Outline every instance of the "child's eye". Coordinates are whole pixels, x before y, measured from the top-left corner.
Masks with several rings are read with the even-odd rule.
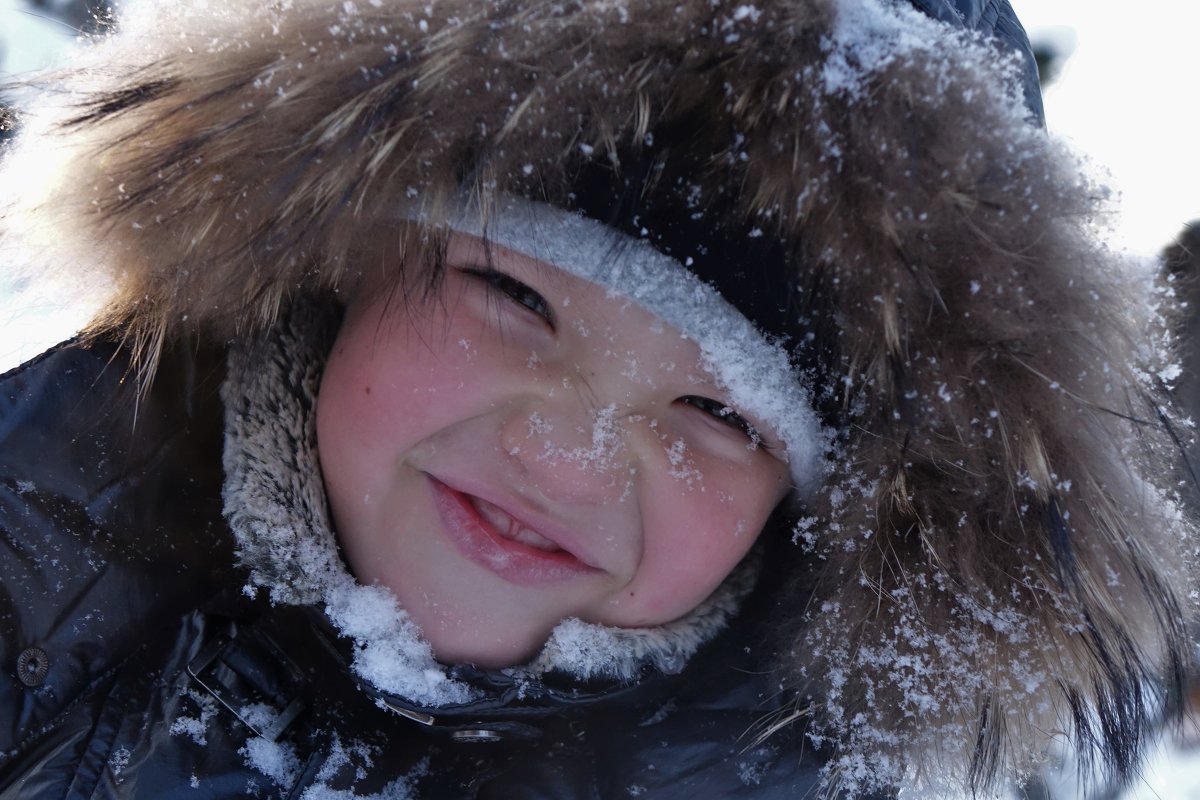
[[[763,440],[756,428],[746,419],[730,407],[721,402],[701,396],[688,395],[679,398],[677,402],[697,408],[733,428],[743,433],[750,441],[753,447],[763,446]]]
[[[496,291],[539,317],[552,329],[556,327],[554,314],[547,301],[535,290],[518,280],[502,272],[490,269],[464,268],[463,272],[483,280],[490,290]]]

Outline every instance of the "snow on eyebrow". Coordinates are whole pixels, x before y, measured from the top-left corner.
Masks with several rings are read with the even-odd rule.
[[[800,381],[783,346],[768,341],[751,322],[717,292],[674,259],[662,253],[647,242],[630,238],[614,239],[619,235],[603,224],[553,206],[505,196],[484,224],[477,210],[466,210],[448,223],[451,229],[470,234],[562,269],[629,298],[680,331],[699,346],[702,366],[715,377],[735,407],[763,422],[783,442],[794,485],[801,494],[809,494],[818,485],[829,438],[811,406],[811,390]]]

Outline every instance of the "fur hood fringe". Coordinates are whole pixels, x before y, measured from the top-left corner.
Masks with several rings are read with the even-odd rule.
[[[465,192],[486,206],[500,192],[568,205],[573,177],[587,164],[619,170],[621,152],[657,153],[656,133],[685,129],[704,169],[690,185],[648,188],[689,198],[697,208],[725,208],[727,229],[778,242],[790,272],[796,318],[812,328],[815,390],[837,435],[826,478],[793,535],[806,567],[780,605],[788,616],[779,675],[804,698],[793,716],[770,725],[801,724],[831,756],[826,788],[858,794],[898,784],[928,793],[986,796],[1035,769],[1057,736],[1123,779],[1135,774],[1145,734],[1163,714],[1185,666],[1190,525],[1175,504],[1174,434],[1154,388],[1161,370],[1151,301],[1096,236],[1104,192],[1082,179],[1080,166],[1024,119],[1012,63],[979,38],[878,0],[800,0],[752,5],[716,0],[538,1],[188,2],[131,9],[122,31],[90,47],[78,69],[49,79],[56,108],[24,121],[28,134],[8,158],[0,180],[23,191],[4,207],[0,247],[33,270],[116,287],[93,332],[120,331],[149,363],[168,337],[237,338],[267,328],[295,295],[344,291],[357,272],[401,263],[400,209],[438,223]],[[19,171],[32,163],[41,175],[36,192]]]

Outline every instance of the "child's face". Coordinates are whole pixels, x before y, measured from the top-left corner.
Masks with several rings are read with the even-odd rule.
[[[359,581],[387,586],[416,621],[442,661],[498,666],[520,663],[535,654],[555,626],[566,617],[622,627],[651,626],[679,618],[703,601],[740,561],[789,487],[789,469],[772,451],[771,431],[760,430],[766,446],[758,446],[722,402],[724,392],[700,366],[698,346],[643,308],[588,281],[522,255],[494,247],[490,266],[479,240],[459,235],[451,239],[442,299],[409,309],[369,282],[358,288],[331,354],[319,393],[317,416],[320,460],[336,529],[347,559]]]

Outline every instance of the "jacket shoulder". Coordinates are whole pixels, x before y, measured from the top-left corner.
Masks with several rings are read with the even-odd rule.
[[[31,752],[73,706],[72,719],[103,709],[89,706],[98,685],[183,612],[228,573],[232,560],[220,512],[220,412],[215,400],[220,371],[205,354],[171,355],[151,390],[139,398],[126,358],[115,345],[67,343],[0,377],[0,665],[0,707],[7,722],[0,729],[0,777]]]

